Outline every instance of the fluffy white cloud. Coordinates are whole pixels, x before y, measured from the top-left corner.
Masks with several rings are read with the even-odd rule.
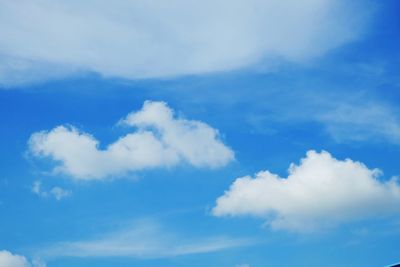
[[[337,224],[377,216],[384,216],[400,212],[400,187],[395,177],[388,181],[381,181],[377,178],[382,174],[379,169],[368,169],[364,164],[350,160],[338,160],[334,158],[327,152],[318,153],[310,150],[298,165],[291,163],[288,178],[282,178],[268,171],[258,172],[254,178],[248,176],[237,179],[226,193],[217,199],[217,203],[212,212],[217,216],[229,215],[233,216],[244,215],[253,215],[267,219],[267,223],[274,229],[283,229],[295,231],[310,231],[333,226]]]
[[[3,267],[32,267],[24,256],[16,255],[13,254],[8,251],[4,250],[0,251],[0,266]]]
[[[59,126],[50,131],[34,133],[29,140],[29,147],[34,156],[50,157],[61,164],[54,171],[62,172],[80,179],[90,179],[122,174],[127,172],[151,168],[172,166],[185,162],[196,167],[209,167],[214,168],[224,166],[234,159],[234,152],[221,142],[218,131],[203,122],[176,118],[172,110],[163,102],[154,102],[146,101],[140,111],[129,114],[120,124],[124,124],[130,127],[135,127],[136,131],[123,136],[103,150],[98,148],[99,142],[91,135],[80,132],[74,127]]]
[[[50,197],[50,196],[55,198],[56,200],[60,200],[71,195],[71,191],[69,191],[57,186],[56,187],[52,187],[49,191],[44,190],[42,187],[42,183],[39,181],[35,181],[31,189],[32,192],[37,195],[44,198]]]
[[[358,38],[366,21],[367,5],[341,0],[241,0],[195,1],[175,0],[169,1],[121,0],[111,1],[97,0],[83,1],[19,0],[19,1],[0,1],[0,60],[4,63],[0,67],[0,83],[9,85],[57,77],[80,71],[93,71],[106,76],[133,78],[161,77],[229,70],[253,64],[265,58],[280,58],[285,60],[301,62],[322,54],[329,50]]]

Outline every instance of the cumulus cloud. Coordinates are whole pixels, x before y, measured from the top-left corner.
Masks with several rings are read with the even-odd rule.
[[[24,256],[17,255],[5,250],[1,250],[3,251],[0,251],[0,266],[3,267],[31,267],[30,263],[27,260]]]
[[[0,84],[11,85],[60,77],[79,71],[95,72],[105,76],[111,76],[131,79],[140,78],[164,77],[191,74],[197,74],[230,70],[254,64],[265,58],[279,58],[290,61],[303,62],[356,39],[362,34],[368,11],[367,6],[363,1],[326,0],[309,0],[297,1],[283,0],[189,1],[179,0],[167,1],[123,0],[111,1],[97,0],[83,1],[20,0],[20,1],[0,1],[0,60],[5,63],[0,66]]]
[[[378,179],[382,172],[377,169],[370,169],[363,164],[350,159],[342,160],[335,159],[327,152],[308,151],[306,157],[301,160],[299,165],[291,163],[288,178],[283,178],[268,171],[263,171],[256,174],[254,178],[249,176],[238,178],[224,194],[217,199],[216,205],[212,211],[215,216],[229,216],[250,215],[265,218],[270,226],[274,229],[284,229],[294,231],[311,231],[333,226],[338,224],[372,217],[396,214],[400,212],[400,187],[396,178],[386,181],[382,181]]]
[[[140,111],[132,113],[118,123],[131,127],[135,127],[136,131],[121,137],[103,150],[98,148],[99,142],[94,137],[71,126],[59,126],[50,131],[34,133],[29,140],[29,148],[33,155],[51,158],[60,163],[54,171],[65,173],[79,179],[93,179],[122,174],[129,172],[158,167],[171,167],[183,162],[196,167],[204,167],[217,168],[225,165],[234,159],[234,152],[221,142],[218,131],[203,122],[178,118],[165,102],[154,102],[146,101]]]
[[[49,197],[53,197],[57,200],[61,200],[63,198],[67,197],[71,195],[71,191],[63,189],[63,188],[56,186],[47,191],[42,188],[42,183],[39,181],[35,181],[32,186],[31,191],[35,194],[41,197],[45,198]]]

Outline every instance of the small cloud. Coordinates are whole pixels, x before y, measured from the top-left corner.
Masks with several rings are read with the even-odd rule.
[[[54,187],[49,191],[50,193],[50,194],[54,196],[57,200],[61,200],[63,198],[70,196],[71,192],[63,189],[59,187]]]
[[[35,181],[32,186],[31,191],[35,194],[43,197],[47,196],[47,192],[43,192],[41,189],[41,182],[39,181]]]
[[[49,158],[61,163],[54,170],[69,175],[77,179],[101,179],[107,177],[124,174],[129,172],[155,168],[174,166],[181,163],[186,163],[199,168],[205,167],[214,168],[225,166],[234,159],[234,152],[222,142],[218,131],[203,122],[178,118],[174,114],[173,110],[163,102],[156,102],[146,101],[141,110],[131,113],[124,119],[119,122],[135,129],[135,131],[123,136],[103,150],[99,149],[99,142],[92,135],[81,132],[73,127],[59,126],[50,131],[34,133],[29,140],[29,148],[33,155]]]
[[[47,191],[42,188],[42,183],[39,181],[35,181],[33,184],[31,189],[32,193],[44,198],[50,197],[54,197],[56,200],[60,200],[71,195],[71,191],[69,191],[57,186],[52,188],[51,189]]]
[[[46,267],[46,263],[40,259],[33,259],[32,262],[33,267]]]

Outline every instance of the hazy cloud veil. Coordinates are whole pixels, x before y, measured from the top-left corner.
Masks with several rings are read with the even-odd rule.
[[[82,71],[98,73],[102,75],[126,78],[140,78],[163,77],[223,71],[244,67],[256,63],[265,58],[278,58],[289,61],[304,62],[329,50],[358,38],[362,31],[367,12],[365,5],[356,5],[357,1],[318,0],[293,1],[287,0],[250,0],[186,1],[182,0],[162,1],[104,1],[100,0],[80,1],[21,0],[0,2],[0,58],[3,63],[0,67],[0,84],[7,86],[61,77]]]

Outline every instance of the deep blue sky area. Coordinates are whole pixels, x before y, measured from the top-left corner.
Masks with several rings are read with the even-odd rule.
[[[178,0],[167,6],[161,1],[78,2],[23,1],[17,6],[10,2],[0,1],[0,173],[0,267],[65,267],[110,266],[171,267],[360,266],[383,266],[400,261],[400,163],[400,3],[395,0],[379,2],[358,0],[351,4],[342,0],[290,1],[207,1],[189,4]]]

